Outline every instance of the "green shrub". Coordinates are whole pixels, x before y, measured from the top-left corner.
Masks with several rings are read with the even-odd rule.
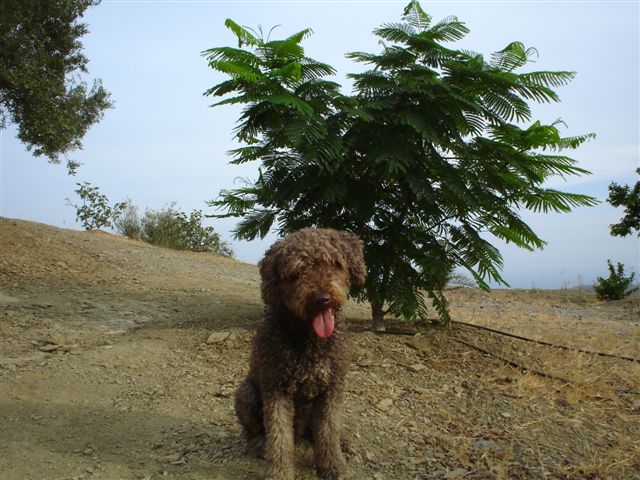
[[[116,203],[113,207],[109,205],[108,199],[105,195],[100,193],[98,187],[91,186],[90,182],[76,183],[78,187],[75,191],[82,201],[82,205],[77,205],[73,203],[67,198],[67,204],[76,209],[76,220],[80,222],[86,230],[90,231],[99,229],[103,227],[111,227],[114,220],[118,218],[121,213],[127,206],[126,202]]]
[[[168,248],[201,252],[207,251],[229,257],[233,257],[233,251],[229,244],[221,240],[219,236],[212,227],[206,227],[202,225],[203,215],[201,211],[193,210],[189,215],[175,208],[175,202],[161,210],[146,209],[144,217],[140,220],[140,238],[149,243]]]
[[[597,297],[602,300],[619,300],[629,295],[634,292],[639,290],[640,286],[627,290],[632,283],[636,273],[632,273],[627,278],[624,274],[624,267],[619,261],[615,269],[610,260],[607,260],[608,267],[610,274],[607,279],[600,277],[597,278],[595,289]]]
[[[147,209],[141,221],[141,239],[151,244],[168,248],[179,249],[186,249],[186,245],[183,240],[179,232],[180,230],[178,215],[181,213],[175,209],[175,204],[173,203],[162,210]]]

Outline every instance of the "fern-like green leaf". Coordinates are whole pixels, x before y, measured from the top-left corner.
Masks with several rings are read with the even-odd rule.
[[[457,17],[453,16],[448,16],[431,27],[429,31],[434,39],[448,42],[460,40],[466,36],[469,32],[469,30],[463,22],[459,21]]]
[[[537,54],[537,50],[532,48],[526,49],[524,45],[520,42],[512,42],[503,49],[491,55],[491,67],[504,71],[509,72],[523,66],[530,61],[530,57]]]
[[[260,44],[259,40],[245,28],[240,26],[232,20],[228,18],[225,22],[225,26],[231,30],[235,34],[238,39],[238,48],[242,47],[243,45],[256,46]]]
[[[410,39],[417,33],[414,27],[406,23],[387,23],[376,29],[375,29],[373,33],[383,39],[392,42],[397,42],[407,44]]]

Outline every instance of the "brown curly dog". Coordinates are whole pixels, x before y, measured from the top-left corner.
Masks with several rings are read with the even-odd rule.
[[[334,230],[308,228],[291,234],[275,243],[266,253],[259,266],[261,277],[261,295],[266,306],[264,317],[258,327],[253,342],[248,376],[238,389],[235,398],[235,410],[251,449],[262,449],[270,465],[270,478],[280,480],[294,480],[294,444],[298,439],[307,438],[313,441],[316,471],[321,477],[333,480],[346,478],[346,464],[341,448],[341,432],[340,415],[345,379],[350,360],[345,335],[341,323],[340,311],[347,299],[351,286],[364,283],[366,275],[362,244],[356,236]]]

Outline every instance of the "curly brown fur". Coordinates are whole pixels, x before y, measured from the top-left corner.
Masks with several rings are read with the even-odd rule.
[[[351,286],[363,283],[366,275],[361,240],[350,234],[328,229],[302,229],[275,243],[267,252],[260,265],[262,297],[266,306],[264,318],[259,325],[253,341],[249,374],[236,392],[235,409],[250,447],[259,452],[262,447],[270,466],[270,479],[294,480],[294,443],[303,437],[310,438],[314,445],[316,471],[321,477],[333,480],[346,478],[346,464],[340,447],[341,437],[340,415],[346,375],[350,360],[340,312],[347,299]]]

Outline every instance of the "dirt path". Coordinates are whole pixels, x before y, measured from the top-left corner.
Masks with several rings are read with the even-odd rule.
[[[261,479],[265,470],[263,462],[246,457],[232,408],[233,391],[246,371],[251,333],[261,313],[256,267],[209,255],[166,250],[100,233],[90,234],[19,221],[0,219],[0,470],[3,479]],[[447,330],[417,324],[418,335],[375,335],[367,331],[368,308],[356,305],[347,309],[355,359],[348,383],[345,423],[354,444],[347,461],[355,479],[640,478],[640,364],[551,349],[460,326]],[[485,295],[472,290],[450,293],[455,318],[508,328],[514,332],[636,355],[640,337],[640,300],[611,305],[601,304],[589,296],[579,299],[563,294],[551,298],[540,292]],[[563,382],[524,372],[462,344],[461,339],[529,367],[548,371],[567,380]],[[303,446],[298,455],[300,479],[314,479],[311,453]]]

